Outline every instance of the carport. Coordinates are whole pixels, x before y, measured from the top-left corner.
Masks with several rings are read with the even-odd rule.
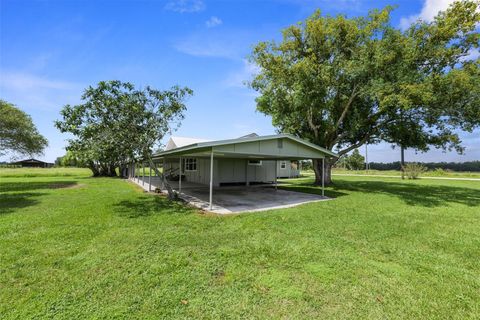
[[[165,179],[166,174],[159,176],[143,162],[132,165],[129,171],[129,178],[150,191],[157,189],[164,191],[169,188],[174,189],[181,198],[203,209],[215,212],[222,213],[265,210],[273,208],[289,206],[325,199],[324,194],[324,183],[322,179],[322,196],[282,190],[277,190],[276,172],[269,172],[276,169],[278,160],[293,160],[318,159],[322,161],[322,169],[325,157],[337,157],[337,155],[328,150],[288,134],[275,135],[234,139],[195,143],[185,146],[158,153],[153,156],[153,164],[164,173],[173,168],[167,164],[177,164],[179,181],[169,181]],[[253,186],[248,175],[248,166],[253,162],[258,162],[261,166],[262,161],[276,164],[264,169],[263,174],[272,177],[269,182]],[[237,181],[232,185],[224,182],[229,180],[225,176],[229,173],[230,169],[239,171],[242,167],[245,162],[245,177]],[[185,171],[189,168],[191,159],[195,159],[195,172],[187,177]]]

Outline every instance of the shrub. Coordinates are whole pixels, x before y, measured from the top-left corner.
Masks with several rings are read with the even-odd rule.
[[[405,174],[406,175],[408,179],[418,179],[421,173],[427,171],[427,168],[423,165],[419,163],[408,163],[403,167],[402,176],[403,179]]]

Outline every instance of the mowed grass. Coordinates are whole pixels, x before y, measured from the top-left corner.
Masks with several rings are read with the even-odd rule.
[[[480,172],[460,172],[445,170],[429,170],[420,174],[420,178],[436,177],[447,178],[465,178],[480,179]],[[360,175],[377,175],[396,176],[401,177],[401,171],[397,170],[348,170],[340,168],[336,168],[333,170],[333,174],[344,174],[353,175],[351,174]],[[313,171],[307,172],[307,174],[314,175]]]
[[[83,172],[68,176],[0,177],[0,319],[54,318],[59,319],[86,318],[179,318],[210,319],[215,318],[308,319],[312,318],[363,319],[479,319],[480,312],[480,183],[472,181],[403,180],[367,177],[335,177],[335,186],[327,188],[327,194],[337,199],[280,210],[228,216],[203,214],[180,203],[168,201],[160,196],[147,194],[125,180],[109,178],[90,178]],[[285,188],[307,192],[320,192],[308,178],[295,180]]]

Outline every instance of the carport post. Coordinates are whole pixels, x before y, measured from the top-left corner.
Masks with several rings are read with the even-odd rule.
[[[151,185],[152,171],[151,166],[149,163],[149,192],[151,192]]]
[[[322,197],[324,197],[324,176],[325,172],[324,163],[324,158],[322,158]]]
[[[181,193],[182,181],[182,159],[183,158],[179,157],[179,193]]]
[[[165,189],[166,189],[166,184],[167,180],[166,177],[166,158],[164,157],[163,156],[162,173],[162,188]]]
[[[144,185],[145,179],[145,165],[143,161],[142,163],[142,186]]]
[[[277,190],[277,179],[278,174],[277,170],[278,172],[277,164],[278,166],[277,162],[277,158],[275,161],[275,181],[274,179],[275,185],[275,190]]]
[[[212,147],[210,158],[210,178],[209,195],[209,209],[212,210],[212,204],[213,186],[213,149]]]

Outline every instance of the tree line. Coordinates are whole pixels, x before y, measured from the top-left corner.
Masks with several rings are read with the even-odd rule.
[[[418,162],[428,169],[431,170],[439,169],[456,171],[461,172],[480,172],[480,161],[469,161],[465,162]],[[369,168],[373,170],[401,170],[401,164],[399,160],[398,162],[384,163],[373,162],[369,162]]]

